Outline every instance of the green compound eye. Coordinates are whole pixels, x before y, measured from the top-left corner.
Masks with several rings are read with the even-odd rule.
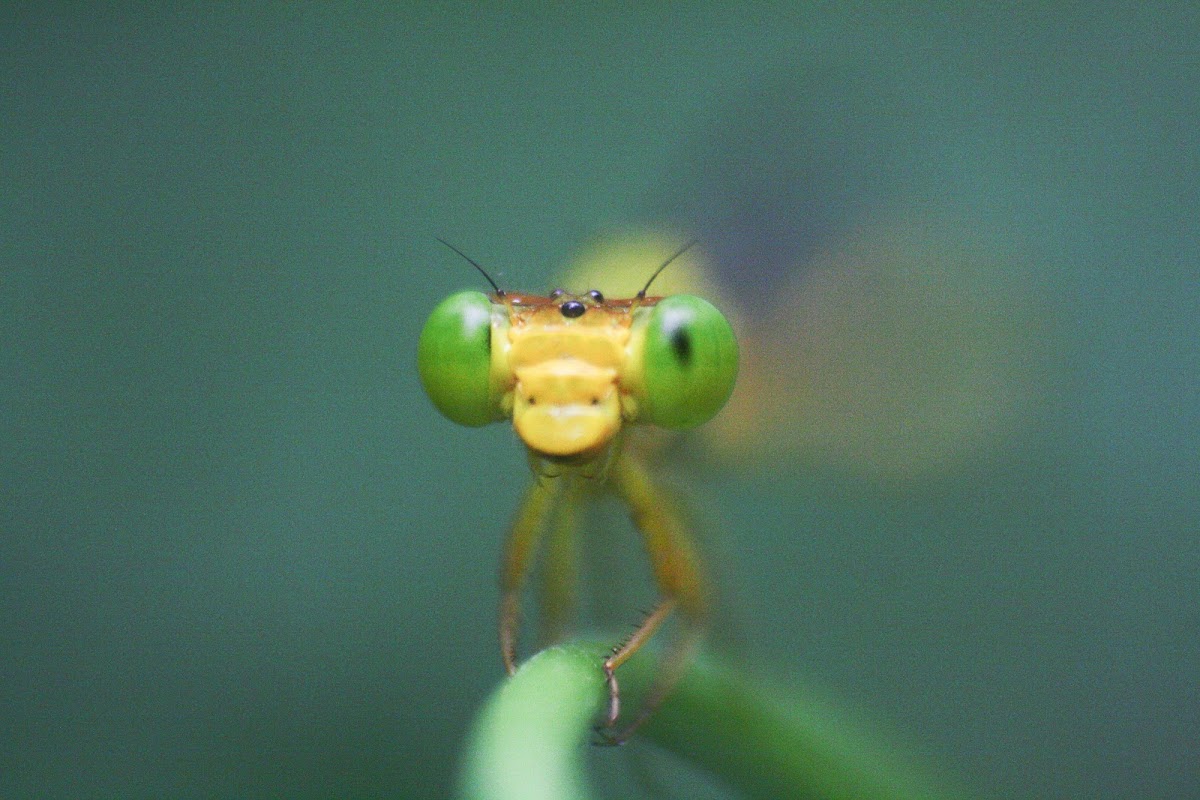
[[[463,291],[446,298],[433,310],[421,333],[418,346],[418,371],[427,395],[440,412],[452,421],[465,426],[482,426],[499,418],[500,409],[491,392],[491,329],[492,303],[486,295],[477,291]]]
[[[700,297],[677,294],[659,301],[652,311],[646,330],[643,349],[643,371],[644,397],[639,398],[639,419],[665,428],[690,428],[709,420],[722,408],[732,392],[738,369],[738,347],[729,323],[715,307]]]

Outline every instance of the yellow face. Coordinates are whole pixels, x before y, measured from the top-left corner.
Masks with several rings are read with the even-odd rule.
[[[587,295],[575,296],[563,293],[549,300],[513,296],[507,322],[493,328],[493,357],[502,363],[493,365],[511,376],[512,421],[518,434],[530,449],[552,456],[568,456],[593,453],[603,448],[621,428],[623,414],[620,378],[625,370],[633,315],[629,306],[607,305]]]

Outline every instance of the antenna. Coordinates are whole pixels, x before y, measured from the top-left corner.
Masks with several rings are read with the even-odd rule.
[[[684,245],[657,268],[645,285],[636,295],[637,299],[644,299],[648,290],[653,282],[666,267],[676,259],[696,244],[698,240],[694,239]]]
[[[501,289],[488,273],[479,264],[456,247],[440,237],[435,237],[437,240],[455,252],[478,270],[494,289],[497,296],[501,297],[505,296],[505,291]]]

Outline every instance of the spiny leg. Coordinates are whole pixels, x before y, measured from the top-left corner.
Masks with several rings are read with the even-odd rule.
[[[506,670],[511,674],[516,671],[516,647],[520,618],[520,598],[538,542],[544,529],[546,521],[564,490],[564,478],[538,475],[528,491],[515,518],[507,540],[502,559],[500,580],[501,586],[501,597],[499,613],[499,634],[502,656]]]
[[[612,648],[611,655],[605,660],[603,667],[610,696],[606,726],[610,727],[616,722],[620,712],[619,687],[614,672],[631,657],[645,642],[649,640],[676,607],[674,599],[665,599],[653,610],[646,617],[621,644]]]
[[[565,635],[576,605],[579,567],[578,509],[584,492],[583,481],[576,475],[567,473],[556,479],[565,484],[548,531],[539,594],[541,639],[543,643],[557,642]]]
[[[610,697],[607,727],[615,725],[620,712],[620,692],[615,673],[653,634],[677,607],[680,612],[684,629],[675,644],[661,659],[658,674],[634,722],[614,733],[604,734],[605,743],[620,744],[645,722],[674,686],[696,647],[702,634],[708,611],[707,589],[683,514],[669,494],[654,483],[645,468],[633,455],[621,456],[613,466],[611,477],[617,492],[628,505],[635,524],[643,536],[656,583],[665,598],[603,664]]]

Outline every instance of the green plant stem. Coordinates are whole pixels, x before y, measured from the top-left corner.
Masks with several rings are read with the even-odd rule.
[[[825,800],[910,800],[952,797],[910,766],[903,757],[827,701],[748,675],[707,655],[696,660],[669,698],[638,735],[677,753],[750,798],[821,798]],[[529,660],[495,692],[475,722],[466,748],[462,792],[469,800],[582,800],[590,796],[582,766],[598,715],[607,697],[599,661],[603,647],[578,642],[545,650]],[[654,678],[654,659],[634,658],[621,669],[623,694],[640,695]]]
[[[605,696],[604,679],[595,650],[578,645],[565,645],[542,651],[521,665],[516,674],[501,683],[475,721],[467,744],[461,791],[465,798],[493,800],[584,800],[589,797],[582,765],[586,742]]]

